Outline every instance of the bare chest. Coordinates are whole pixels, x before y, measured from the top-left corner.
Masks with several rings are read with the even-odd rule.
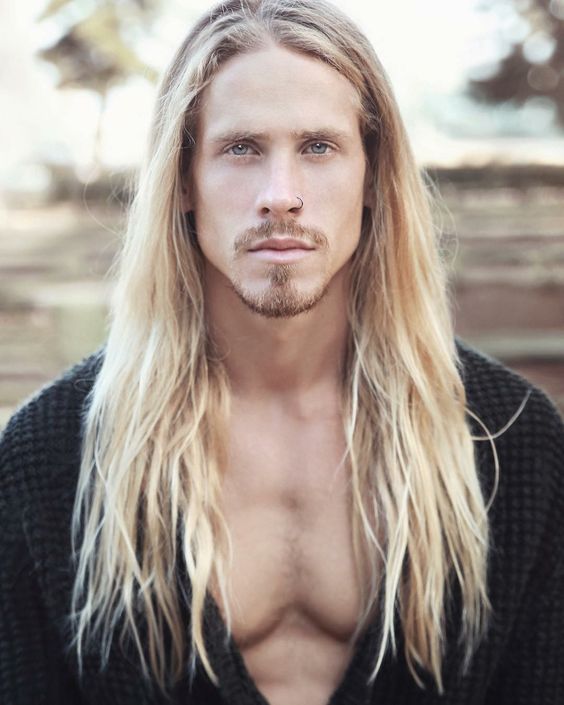
[[[321,703],[336,685],[350,657],[349,639],[357,626],[360,598],[352,547],[348,466],[343,461],[345,447],[342,429],[338,420],[327,420],[322,423],[253,427],[235,422],[230,434],[229,461],[223,487],[223,511],[231,534],[233,551],[229,601],[234,637],[256,682],[262,684],[265,692],[281,677],[291,701],[298,696],[297,688],[304,687],[301,701],[316,702],[315,689],[322,689]],[[288,674],[281,676],[281,663]]]

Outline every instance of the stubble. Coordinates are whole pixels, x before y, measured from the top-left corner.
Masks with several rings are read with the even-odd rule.
[[[296,316],[311,310],[322,300],[328,290],[328,283],[324,282],[313,291],[305,293],[298,290],[295,283],[299,266],[285,263],[268,263],[266,273],[270,285],[260,293],[253,292],[245,287],[243,282],[235,278],[231,281],[232,288],[239,298],[249,309],[258,314],[270,318],[286,318]],[[318,230],[303,227],[293,221],[282,223],[266,222],[257,227],[246,230],[234,243],[236,257],[243,257],[254,243],[271,236],[284,234],[314,245],[318,249],[325,249],[329,246],[326,236]]]

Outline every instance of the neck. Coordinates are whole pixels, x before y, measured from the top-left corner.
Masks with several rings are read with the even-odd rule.
[[[346,306],[347,287],[346,275],[334,279],[325,295],[310,311],[287,318],[267,318],[250,310],[228,286],[206,287],[206,315],[211,336],[225,366],[234,396],[241,398],[252,398],[267,395],[299,401],[312,396],[329,395],[334,399],[340,399],[342,384],[342,371],[349,330]]]

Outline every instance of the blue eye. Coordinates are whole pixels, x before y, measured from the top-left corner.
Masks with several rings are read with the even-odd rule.
[[[237,144],[230,147],[230,149],[231,153],[238,156],[244,156],[248,154],[249,146],[244,144]]]
[[[329,147],[330,146],[326,143],[322,142],[317,142],[310,145],[312,153],[318,155],[322,155],[326,154]]]

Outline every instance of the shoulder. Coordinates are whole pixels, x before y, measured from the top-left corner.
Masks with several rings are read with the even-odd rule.
[[[80,443],[82,422],[87,400],[101,363],[103,352],[98,351],[73,367],[28,399],[13,415],[0,436],[0,507],[6,509],[7,504],[24,502],[26,484],[36,478],[40,482],[52,482],[57,472],[64,470],[65,466],[76,461],[80,454]]]
[[[456,343],[459,360],[459,367],[466,393],[467,409],[478,416],[492,434],[507,426],[508,437],[516,441],[516,435],[530,443],[544,443],[550,439],[562,449],[564,442],[564,427],[561,415],[548,395],[526,379],[497,360],[474,348],[457,337]],[[514,425],[519,433],[513,436],[510,432]]]
[[[529,520],[539,529],[547,520],[561,535],[564,549],[564,425],[561,415],[546,393],[501,363],[474,349],[464,342],[457,340],[462,377],[466,392],[466,408],[474,441],[481,479],[488,497],[497,495],[491,511],[501,516],[519,514],[523,529]],[[516,521],[514,516],[511,524],[515,529]]]
[[[467,396],[467,410],[475,445],[480,475],[487,501],[492,500],[491,515],[496,532],[497,544],[503,546],[508,559],[513,556],[515,560],[515,575],[533,574],[538,571],[538,557],[542,555],[545,566],[564,562],[564,424],[560,413],[546,394],[514,371],[457,339],[461,373]]]
[[[76,426],[76,422],[80,420],[88,395],[92,388],[103,358],[103,351],[98,351],[77,364],[37,392],[22,404],[10,419],[0,436],[2,451],[2,458],[5,462],[7,453],[17,451],[19,455],[27,456],[36,442],[44,444],[57,438],[63,440],[68,429]]]

